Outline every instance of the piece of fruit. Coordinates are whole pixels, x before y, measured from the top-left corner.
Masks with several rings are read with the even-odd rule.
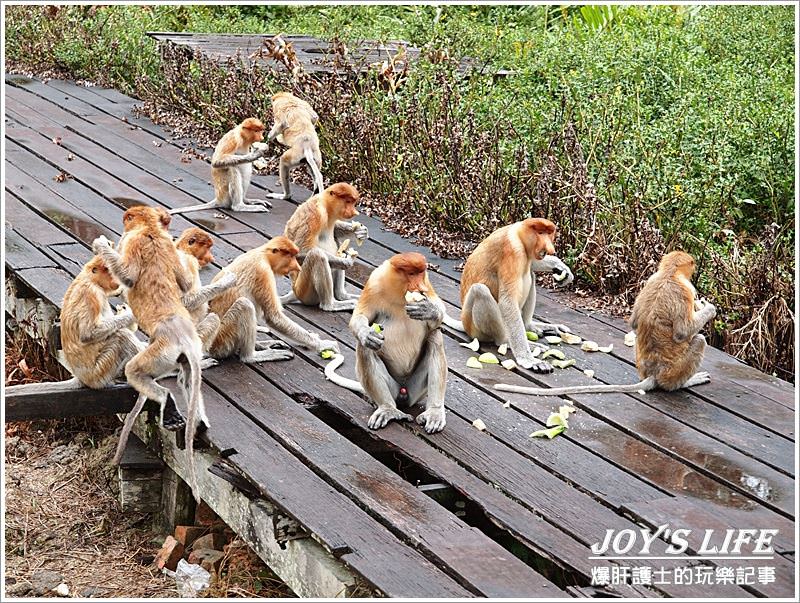
[[[477,357],[473,356],[471,356],[467,361],[466,363],[467,367],[480,369],[482,366]]]
[[[539,430],[532,433],[529,437],[546,437],[551,439],[560,434],[565,430],[564,426],[559,425],[548,429]]]
[[[323,350],[320,352],[320,356],[324,359],[328,359],[333,358],[334,354],[333,350]]]
[[[633,347],[635,345],[636,339],[636,335],[635,331],[629,331],[624,337],[624,344],[629,347]]]
[[[567,278],[568,274],[565,270],[559,274],[555,274],[553,275],[553,279],[558,282],[560,282]]]
[[[587,340],[586,342],[585,340],[581,346],[581,350],[588,352],[595,352],[599,350],[599,346],[596,341],[591,341]]]
[[[478,360],[483,363],[492,364],[499,364],[499,360],[494,354],[490,352],[482,353],[478,358]]]
[[[571,333],[562,333],[561,338],[565,343],[573,345],[581,343],[582,339],[581,337]]]
[[[467,348],[475,352],[477,352],[480,346],[480,344],[477,338],[476,338],[471,341],[472,342],[466,343],[460,343],[459,345],[463,347]]]
[[[542,354],[541,359],[543,360],[549,357],[554,357],[564,361],[565,355],[563,351],[555,349],[549,349]]]
[[[405,296],[406,303],[418,303],[424,301],[425,299],[424,295],[417,291],[408,291]]]
[[[547,419],[546,424],[547,427],[559,426],[568,427],[566,418],[559,413],[551,413]]]
[[[590,369],[587,369],[583,371],[586,376],[591,379],[592,378],[594,377],[595,373],[595,371]]]
[[[508,344],[504,343],[499,346],[498,347],[498,353],[501,355],[506,355],[508,347]]]
[[[540,347],[534,347],[531,351],[531,355],[535,358],[539,356],[542,352],[544,350]]]
[[[342,257],[347,249],[349,248],[350,244],[350,239],[345,239],[339,247],[336,254],[337,256]]]
[[[472,425],[477,429],[481,431],[485,431],[486,430],[486,426],[484,422],[479,418],[474,421],[473,421]]]
[[[378,323],[373,323],[371,326],[372,330],[373,330],[377,333],[381,333],[383,330],[383,326]]]
[[[609,344],[611,345],[598,347],[598,351],[605,353],[610,353],[613,349],[613,344]]]
[[[500,364],[506,369],[509,370],[513,370],[517,366],[516,362],[512,359],[505,359],[507,360],[503,360]]]
[[[363,227],[362,223],[353,220],[352,225],[355,231],[359,229]],[[363,245],[364,240],[362,239],[356,238],[356,245],[360,247],[362,245]]]
[[[526,331],[526,336],[529,341],[538,341],[539,337],[538,334],[532,331]]]
[[[573,357],[572,359],[564,360],[557,359],[551,361],[552,366],[563,369],[572,366],[576,365],[576,361]]]
[[[544,338],[549,344],[553,344],[552,345],[561,343],[563,341],[561,337],[559,336],[547,336]]]
[[[568,419],[570,414],[576,412],[576,408],[570,405],[563,405],[559,407],[559,413],[565,420]]]

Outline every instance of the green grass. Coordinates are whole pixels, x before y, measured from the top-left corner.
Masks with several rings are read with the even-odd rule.
[[[681,247],[698,257],[698,289],[721,309],[713,334],[717,343],[764,369],[793,379],[794,235],[794,11],[788,6],[622,7],[608,13],[592,7],[492,6],[401,7],[397,6],[276,7],[272,6],[119,6],[111,8],[70,7],[49,14],[41,7],[7,8],[6,55],[10,64],[39,72],[47,70],[101,82],[191,116],[216,134],[247,113],[268,114],[268,94],[289,79],[255,75],[248,85],[201,62],[164,61],[145,30],[227,32],[299,33],[347,39],[404,39],[424,49],[445,49],[450,57],[473,56],[488,64],[487,72],[500,68],[515,70],[514,76],[494,81],[490,75],[458,81],[450,64],[419,63],[395,96],[374,85],[342,101],[342,90],[330,82],[313,94],[299,85],[322,115],[321,136],[327,176],[353,181],[384,204],[416,217],[419,224],[477,241],[499,224],[532,214],[548,216],[560,225],[559,250],[589,287],[629,303],[664,251]],[[752,346],[752,334],[766,332],[768,345]]]

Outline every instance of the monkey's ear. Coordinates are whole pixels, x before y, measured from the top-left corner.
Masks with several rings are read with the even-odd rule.
[[[171,222],[172,217],[167,211],[163,210],[159,210],[159,220],[162,226],[166,229],[168,228]]]

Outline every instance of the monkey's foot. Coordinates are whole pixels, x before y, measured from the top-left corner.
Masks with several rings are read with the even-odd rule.
[[[185,427],[185,418],[178,409],[171,393],[168,395],[163,407],[162,414],[162,426],[169,431],[176,431]]]
[[[445,414],[445,409],[443,408],[434,407],[427,410],[417,416],[416,421],[418,424],[423,425],[427,433],[435,433],[440,431],[444,428],[446,423]]]
[[[534,322],[530,326],[534,327],[531,329],[539,335],[544,334],[549,334],[560,335],[560,333],[572,333],[571,328],[565,325],[561,324],[538,322]]]
[[[266,349],[268,350],[255,351],[250,357],[242,358],[242,362],[249,363],[268,362],[282,360],[290,360],[294,357],[294,353],[290,350],[286,349]]]
[[[392,420],[414,421],[414,417],[395,408],[378,408],[371,416],[368,421],[368,427],[371,429],[380,429],[384,427]]]
[[[685,382],[682,387],[684,388],[707,383],[711,381],[709,372],[704,371],[696,373]]]
[[[203,358],[200,362],[200,366],[201,370],[203,370],[219,365],[219,361],[213,358]]]
[[[269,198],[281,200],[291,200],[291,194],[277,193],[268,193],[265,195]]]
[[[320,304],[320,308],[324,311],[329,311],[333,312],[340,311],[351,311],[355,309],[357,302],[353,299],[346,300],[333,300],[328,304],[324,305]]]
[[[255,346],[256,351],[270,350],[277,350],[275,349],[287,350],[291,349],[288,344],[280,340],[263,340],[259,341],[256,341]]]
[[[238,212],[258,212],[265,213],[270,211],[270,208],[263,205],[259,205],[242,204],[231,207],[231,211]]]
[[[530,369],[537,373],[550,373],[553,371],[553,367],[549,363],[536,360],[537,359],[524,358],[526,359],[517,359],[517,364],[523,368]]]

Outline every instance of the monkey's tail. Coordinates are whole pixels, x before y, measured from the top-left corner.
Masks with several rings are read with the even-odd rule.
[[[189,383],[188,410],[185,431],[186,448],[189,461],[190,485],[195,498],[199,503],[200,497],[197,482],[196,466],[193,451],[193,445],[196,432],[198,419],[207,423],[201,389],[202,383],[202,376],[200,364],[200,354],[193,348],[186,355],[189,367]],[[201,416],[197,417],[199,412]]]
[[[54,382],[23,384],[5,387],[6,394],[35,394],[55,392],[64,392],[77,390],[85,387],[75,376],[67,380]]]
[[[316,193],[319,194],[324,190],[322,173],[314,158],[312,149],[307,144],[304,148],[304,156],[312,171],[317,189]]]
[[[361,384],[357,381],[349,379],[337,374],[335,371],[344,361],[344,356],[336,353],[326,366],[324,371],[327,379],[340,386],[358,393],[364,393],[364,390]]]
[[[502,391],[535,395],[558,395],[588,393],[603,393],[620,392],[625,393],[636,392],[640,390],[647,391],[655,389],[657,383],[651,376],[637,383],[625,385],[612,385],[576,386],[556,388],[539,388],[520,386],[509,384],[495,384],[495,389]]]
[[[112,461],[112,465],[115,466],[119,464],[135,420],[141,412],[147,399],[145,395],[140,393],[133,408],[126,417],[120,436],[115,454]]]
[[[461,321],[453,318],[446,313],[444,313],[443,322],[444,324],[449,327],[460,332],[465,333],[466,331]]]

